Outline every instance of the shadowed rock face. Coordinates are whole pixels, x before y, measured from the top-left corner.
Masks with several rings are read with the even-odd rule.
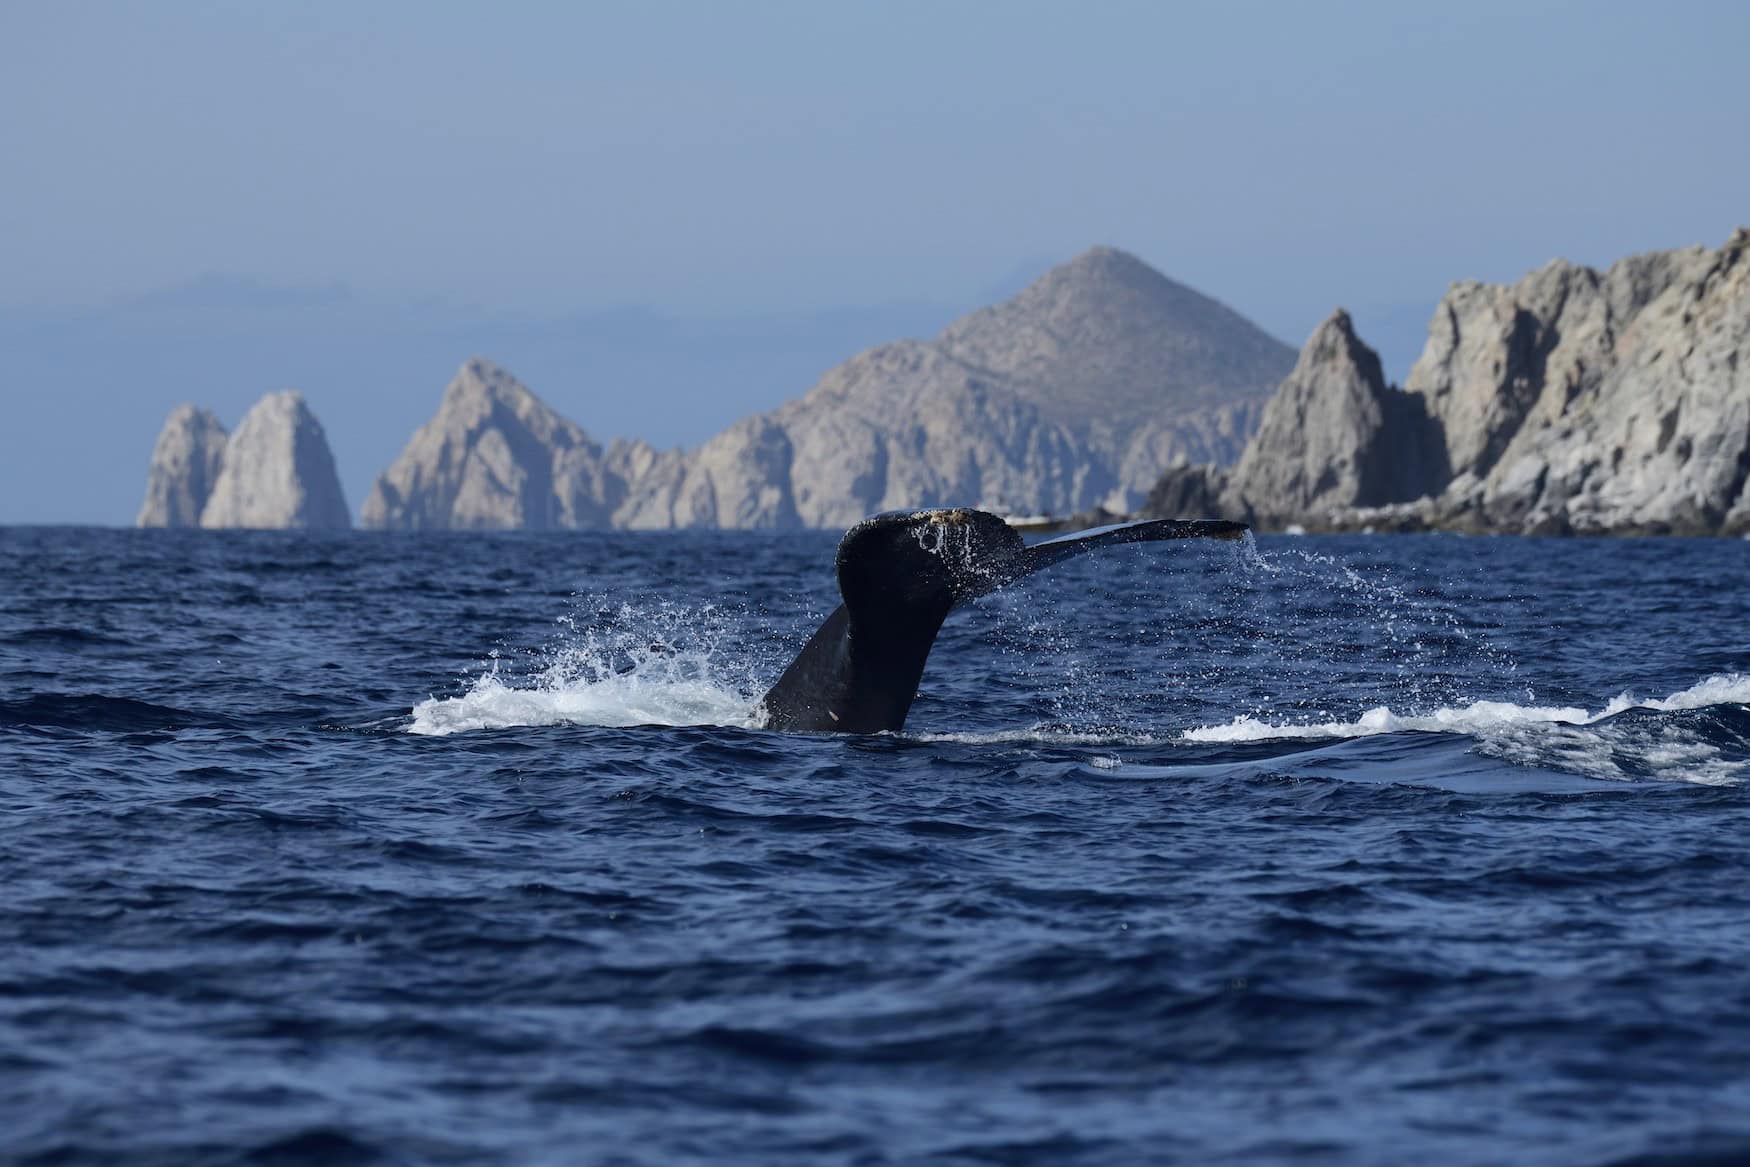
[[[311,529],[347,529],[351,521],[322,427],[296,391],[268,394],[250,410],[226,444],[221,469],[201,516],[201,526],[209,528]]]
[[[1231,477],[1208,471],[1198,482],[1220,492],[1225,508],[1264,525],[1419,527],[1541,532],[1744,532],[1750,527],[1750,230],[1742,228],[1718,251],[1695,248],[1631,257],[1602,272],[1557,260],[1510,286],[1455,283],[1435,312],[1426,348],[1401,393],[1384,386],[1376,361],[1340,312],[1315,332]],[[1164,506],[1198,485],[1183,473],[1168,476],[1157,492]]]
[[[1209,464],[1184,464],[1170,469],[1160,477],[1143,504],[1142,513],[1152,517],[1170,519],[1198,519],[1230,512],[1239,513],[1239,504],[1230,504],[1227,497],[1230,488],[1231,470]]]
[[[200,525],[201,515],[219,474],[228,434],[214,413],[186,403],[171,412],[159,436],[150,463],[145,497],[135,524],[140,527],[194,527]]]
[[[1345,508],[1382,505],[1438,491],[1449,480],[1444,448],[1421,400],[1386,385],[1377,354],[1356,336],[1349,315],[1340,308],[1311,335],[1295,367],[1265,409],[1263,421],[1232,475],[1227,492],[1235,507],[1265,523],[1278,524]]]

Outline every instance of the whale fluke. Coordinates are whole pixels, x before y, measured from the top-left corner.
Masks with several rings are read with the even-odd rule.
[[[1237,539],[1249,529],[1245,524],[1221,520],[1143,520],[1074,533],[1027,548],[1017,532],[996,515],[968,508],[879,513],[851,528],[840,543],[835,568],[844,603],[829,616],[762,700],[767,729],[867,733],[902,729],[935,638],[946,615],[957,604],[987,594],[1033,572],[1099,547],[1128,543],[1199,537]]]

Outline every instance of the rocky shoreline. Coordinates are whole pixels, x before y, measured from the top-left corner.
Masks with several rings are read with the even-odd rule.
[[[1265,531],[1446,530],[1472,533],[1737,535],[1750,532],[1750,229],[1741,228],[1718,250],[1694,248],[1630,257],[1602,271],[1556,260],[1511,286],[1455,283],[1435,312],[1426,349],[1401,389],[1385,384],[1376,355],[1356,336],[1347,314],[1339,310],[1314,331],[1235,468],[1181,465],[1162,476],[1144,509],[1152,514],[1222,513],[1246,519]]]

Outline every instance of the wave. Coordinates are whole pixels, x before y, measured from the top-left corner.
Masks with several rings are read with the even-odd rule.
[[[11,701],[0,701],[0,727],[48,728],[106,732],[173,731],[194,728],[229,729],[238,727],[234,720],[220,715],[159,705],[134,699],[100,694],[64,694],[46,693]]]
[[[1654,778],[1714,785],[1735,785],[1750,779],[1750,673],[1715,674],[1664,698],[1641,699],[1625,691],[1594,712],[1581,707],[1521,705],[1510,702],[1476,701],[1462,707],[1442,707],[1425,714],[1400,714],[1380,705],[1352,720],[1309,723],[1273,723],[1242,714],[1226,724],[1187,729],[1178,738],[1187,743],[1243,743],[1348,739],[1417,732],[1462,735],[1475,739],[1477,752],[1516,765],[1552,768],[1589,777],[1619,780]]]
[[[1497,701],[1477,701],[1461,708],[1440,708],[1426,714],[1397,714],[1384,705],[1372,708],[1354,720],[1311,723],[1273,723],[1242,714],[1222,725],[1193,728],[1180,734],[1181,741],[1219,743],[1357,737],[1409,731],[1457,733],[1480,735],[1507,728],[1546,724],[1592,725],[1634,708],[1667,712],[1727,704],[1750,704],[1750,674],[1717,674],[1664,699],[1641,700],[1626,692],[1611,700],[1597,714],[1580,707],[1529,706]]]
[[[76,627],[32,627],[0,637],[0,644],[28,647],[87,648],[133,647],[132,641]]]
[[[1643,699],[1625,691],[1598,709],[1482,700],[1410,714],[1379,705],[1351,719],[1293,723],[1242,713],[1226,723],[1180,730],[1116,725],[1090,729],[1046,722],[1004,730],[908,733],[907,740],[990,746],[1022,744],[1107,748],[1329,742],[1389,735],[1432,733],[1467,738],[1477,754],[1511,765],[1557,770],[1582,777],[1629,780],[1644,777],[1732,785],[1750,778],[1750,673],[1715,674],[1666,697]],[[406,732],[434,737],[477,730],[573,725],[615,728],[639,726],[715,726],[758,729],[761,682],[743,620],[715,607],[662,606],[642,610],[623,605],[598,611],[586,625],[572,619],[537,671],[515,677],[496,656],[460,696],[431,698],[414,705]],[[1115,769],[1127,763],[1102,754],[1091,764]]]
[[[1217,745],[1279,755],[1288,743],[1304,745],[1392,735],[1442,734],[1478,759],[1588,778],[1631,780],[1645,777],[1733,785],[1750,779],[1750,673],[1714,674],[1666,697],[1642,699],[1626,691],[1595,708],[1488,700],[1435,704],[1422,711],[1377,706],[1350,718],[1313,721],[1276,720],[1261,712],[1238,714],[1228,722],[1190,727],[1128,724],[1121,714],[1093,726],[1044,721],[1028,725],[898,735],[905,740],[999,747],[1021,744],[1100,749],[1097,768],[1120,768],[1131,763],[1106,751]],[[716,605],[602,603],[585,600],[546,649],[531,656],[529,667],[494,655],[459,696],[434,696],[415,705],[402,727],[413,735],[442,736],[470,731],[572,725],[618,728],[644,726],[760,728],[759,698],[772,673],[766,656],[787,652],[784,644],[745,612]],[[1174,765],[1229,764],[1235,758],[1197,756]],[[1393,768],[1388,748],[1375,757],[1384,772]]]

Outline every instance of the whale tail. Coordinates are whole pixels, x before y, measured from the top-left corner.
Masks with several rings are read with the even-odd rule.
[[[1237,539],[1248,529],[1244,524],[1225,521],[1142,520],[1085,531],[1026,547],[1015,530],[993,513],[959,508],[882,513],[853,526],[841,541],[835,563],[843,604],[829,616],[762,700],[768,729],[866,733],[902,729],[929,653],[943,620],[956,604],[988,594],[1028,574],[1096,548],[1126,543],[1198,537]]]

